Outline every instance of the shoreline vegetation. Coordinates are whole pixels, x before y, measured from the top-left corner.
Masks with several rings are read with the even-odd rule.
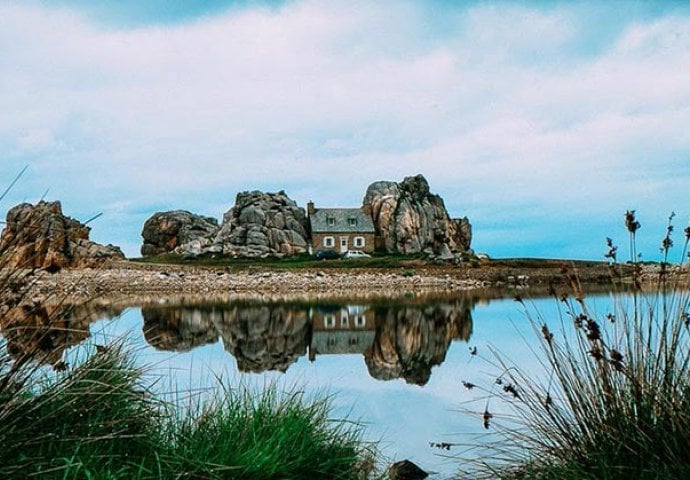
[[[61,372],[46,373],[33,365],[30,354],[12,363],[6,353],[0,356],[0,477],[8,479],[19,478],[72,479],[162,479],[185,478],[223,479],[368,479],[375,468],[375,446],[362,441],[362,427],[345,419],[330,419],[330,404],[327,397],[308,399],[298,390],[281,392],[273,384],[256,392],[240,385],[230,387],[219,381],[216,388],[196,394],[192,392],[171,392],[174,401],[165,401],[148,389],[145,369],[135,366],[132,353],[116,343],[97,347],[78,365]]]

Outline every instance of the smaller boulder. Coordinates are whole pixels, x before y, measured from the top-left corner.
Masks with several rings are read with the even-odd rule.
[[[418,466],[409,460],[406,459],[395,463],[390,466],[388,470],[388,473],[390,480],[422,480],[428,477],[429,474],[423,470]]]
[[[199,251],[210,242],[206,239],[216,234],[219,227],[218,222],[215,218],[198,215],[182,210],[157,212],[145,222],[142,232],[144,242],[141,248],[142,257],[153,256],[173,252],[181,246],[192,242]]]

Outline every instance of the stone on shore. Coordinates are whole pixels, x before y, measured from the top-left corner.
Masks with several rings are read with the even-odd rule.
[[[60,202],[51,202],[41,201],[35,205],[23,203],[14,207],[7,212],[6,225],[0,238],[0,263],[7,268],[44,268],[48,270],[57,270],[65,268],[99,267],[109,260],[124,260],[124,255],[118,247],[111,245],[101,245],[89,240],[90,228],[84,224],[63,214]]]
[[[218,223],[215,218],[198,215],[182,210],[157,212],[145,222],[142,232],[144,242],[141,248],[142,257],[153,256],[177,251],[182,245],[189,244],[191,249],[197,242],[199,251],[210,242],[206,238],[215,235],[219,228]]]

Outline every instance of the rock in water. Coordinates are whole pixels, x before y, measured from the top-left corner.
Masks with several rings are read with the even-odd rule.
[[[222,249],[223,254],[244,257],[290,256],[306,252],[308,232],[306,211],[300,207],[282,191],[275,193],[267,193],[259,191],[250,191],[237,194],[235,205],[224,216],[222,225],[212,244],[216,250]]]
[[[156,213],[145,222],[142,232],[144,241],[141,251],[142,256],[152,256],[172,252],[184,245],[199,242],[199,249],[209,243],[208,237],[215,235],[219,228],[216,218],[202,216],[181,210],[176,211],[160,212]]]
[[[428,477],[429,474],[412,462],[408,460],[402,460],[391,465],[388,470],[388,475],[391,480],[422,480]]]
[[[415,254],[425,253],[443,258],[453,258],[454,254],[462,253],[468,250],[471,242],[471,227],[467,219],[455,220],[451,219],[440,196],[430,193],[428,181],[421,175],[407,177],[400,183],[385,181],[375,182],[368,187],[362,205],[371,213],[378,236],[382,238],[384,248],[389,253]]]
[[[63,215],[60,202],[48,202],[42,201],[35,205],[25,203],[15,206],[7,212],[6,226],[0,238],[0,258],[2,265],[11,268],[45,268],[49,270],[58,270],[62,268],[97,267],[109,260],[121,260],[125,258],[120,248],[110,245],[104,246],[89,240],[90,228],[76,220]]]

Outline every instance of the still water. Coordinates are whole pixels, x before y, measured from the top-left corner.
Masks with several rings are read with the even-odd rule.
[[[273,381],[286,388],[300,388],[311,394],[331,394],[336,418],[347,417],[366,425],[366,439],[378,441],[382,455],[390,461],[408,458],[429,470],[449,475],[457,468],[456,455],[485,436],[480,416],[467,413],[466,409],[483,410],[484,404],[477,405],[478,392],[463,389],[462,380],[489,385],[497,372],[491,365],[491,350],[497,351],[527,371],[538,370],[538,363],[531,349],[538,342],[522,303],[516,302],[511,292],[443,293],[439,292],[391,297],[347,296],[237,297],[167,297],[100,299],[81,306],[72,305],[38,308],[2,332],[9,353],[16,355],[28,349],[41,349],[44,363],[55,365],[74,362],[76,357],[95,345],[122,338],[135,351],[138,362],[149,366],[160,392],[203,389],[216,383],[219,375],[228,383],[261,386]],[[534,298],[525,303],[547,322],[556,324],[564,305],[552,298]],[[612,302],[610,295],[600,294],[589,296],[590,306],[604,315]],[[450,443],[450,450],[435,448],[436,443]]]

